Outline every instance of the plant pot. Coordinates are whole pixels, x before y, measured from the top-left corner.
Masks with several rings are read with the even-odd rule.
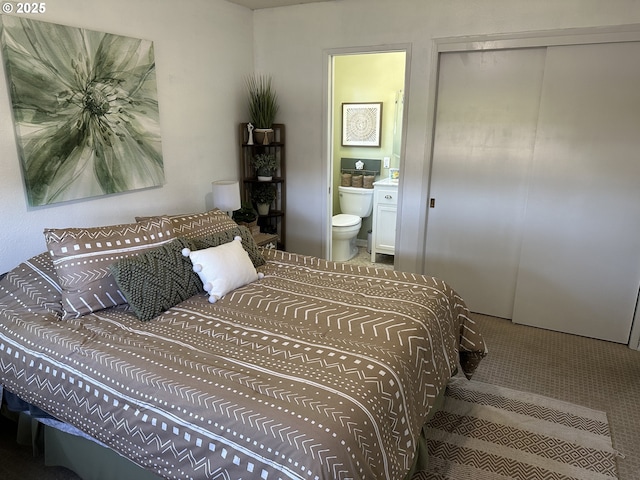
[[[259,169],[257,172],[257,177],[258,181],[271,181],[273,177],[272,175],[272,171],[269,169]]]
[[[268,215],[270,208],[270,204],[262,203],[258,203],[257,206],[257,208],[259,215]]]
[[[257,144],[268,145],[270,144],[269,135],[269,133],[273,133],[273,129],[269,128],[270,129],[262,129],[256,128],[254,131],[254,137],[255,141]]]

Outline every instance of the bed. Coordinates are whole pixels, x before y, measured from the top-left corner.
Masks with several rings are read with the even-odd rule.
[[[86,437],[99,448],[114,452],[151,474],[165,479],[404,479],[416,468],[422,428],[451,376],[460,370],[470,377],[487,350],[461,298],[447,284],[427,276],[350,265],[256,246],[248,230],[235,224],[222,212],[215,210],[196,214],[139,218],[135,223],[105,227],[45,230],[46,251],[21,263],[0,281],[0,383],[4,399],[11,397],[46,415],[51,425],[66,426],[73,437]],[[215,262],[193,256],[206,251],[215,257]],[[237,277],[241,270],[249,273],[235,285],[228,277]]]

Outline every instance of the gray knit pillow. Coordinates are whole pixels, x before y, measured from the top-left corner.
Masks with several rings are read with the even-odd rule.
[[[167,244],[133,257],[123,259],[111,265],[110,269],[118,285],[137,317],[143,321],[151,320],[161,313],[194,295],[203,291],[202,282],[194,271],[190,260],[181,253],[184,248],[194,248],[187,239],[177,238]]]
[[[188,239],[194,245],[193,249],[198,250],[218,246],[233,241],[236,236],[240,236],[242,245],[247,252],[255,268],[264,265],[266,262],[250,231],[247,227],[235,225],[237,226],[228,229],[224,231]]]

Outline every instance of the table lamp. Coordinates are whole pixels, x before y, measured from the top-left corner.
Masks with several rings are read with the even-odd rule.
[[[213,198],[213,206],[223,211],[227,212],[229,216],[232,216],[232,212],[241,208],[241,203],[239,185],[239,181],[217,181],[212,182]]]

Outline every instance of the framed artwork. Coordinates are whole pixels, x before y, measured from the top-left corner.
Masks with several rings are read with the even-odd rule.
[[[163,185],[165,180],[161,144],[153,42],[145,40],[11,16],[2,16],[1,42],[10,94],[18,150],[28,201],[32,207],[88,197],[92,197]]]
[[[342,146],[353,146],[380,147],[381,137],[382,102],[371,102],[369,103],[342,103]]]

